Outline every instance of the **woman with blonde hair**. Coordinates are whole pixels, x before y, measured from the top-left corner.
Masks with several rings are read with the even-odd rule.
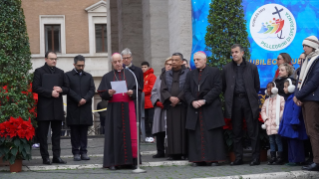
[[[164,158],[165,154],[164,149],[165,149],[164,145],[166,126],[166,111],[164,108],[163,104],[163,100],[160,93],[161,85],[162,78],[165,77],[165,72],[172,69],[172,61],[171,57],[170,57],[165,60],[165,66],[166,67],[162,68],[162,72],[160,76],[158,76],[152,90],[151,96],[151,100],[154,107],[154,116],[153,120],[152,133],[156,138],[156,142],[157,154],[152,157],[155,158]]]

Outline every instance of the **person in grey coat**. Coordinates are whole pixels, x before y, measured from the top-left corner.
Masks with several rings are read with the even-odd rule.
[[[171,58],[167,58],[165,62],[165,68],[162,69],[162,71],[161,75],[157,78],[152,90],[151,95],[151,101],[154,107],[154,116],[153,120],[152,133],[156,138],[156,142],[157,154],[152,157],[155,158],[161,158],[165,157],[164,146],[165,135],[166,121],[166,111],[164,108],[163,104],[163,100],[161,97],[161,91],[160,93],[161,86],[161,82],[164,75],[165,77],[165,71],[171,70],[172,66],[171,68],[172,63]]]

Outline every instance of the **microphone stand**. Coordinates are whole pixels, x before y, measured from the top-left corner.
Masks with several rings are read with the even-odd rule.
[[[136,116],[137,132],[137,169],[136,169],[131,172],[136,173],[146,173],[146,170],[141,169],[140,166],[140,154],[139,149],[140,151],[139,146],[140,146],[139,143],[139,136],[140,138],[139,133],[139,107],[138,90],[138,83],[137,78],[133,71],[127,67],[125,68],[130,71],[134,77],[136,85]]]

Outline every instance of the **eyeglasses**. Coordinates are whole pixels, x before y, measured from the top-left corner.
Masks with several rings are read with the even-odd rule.
[[[164,64],[167,65],[172,66],[172,64]]]
[[[47,58],[50,59],[52,61],[57,61],[59,59],[57,58]]]
[[[124,57],[123,60],[130,59],[131,57],[132,56],[128,57]]]
[[[75,65],[78,67],[84,67],[86,65]]]

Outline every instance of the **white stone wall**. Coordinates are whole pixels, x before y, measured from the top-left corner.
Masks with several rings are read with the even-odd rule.
[[[192,45],[192,28],[191,7],[191,1],[189,0],[168,0],[168,10],[169,34],[170,54],[171,54],[175,52],[180,52],[185,56],[183,57],[189,60],[191,55]]]
[[[164,65],[166,58],[170,56],[169,47],[169,42],[168,19],[168,0],[144,0],[143,3],[143,27],[144,49],[144,56],[145,60],[149,62],[154,69],[156,75],[159,75]]]
[[[131,49],[133,54],[133,63],[139,67],[142,61],[148,61],[155,71],[155,75],[159,75],[165,59],[175,52],[181,52],[189,61],[192,47],[192,29],[191,8],[191,4],[190,0],[118,0],[116,1],[110,1],[108,14],[111,18],[111,31],[109,39],[112,39],[111,46],[112,52],[116,51],[120,52],[123,48],[127,47]]]

